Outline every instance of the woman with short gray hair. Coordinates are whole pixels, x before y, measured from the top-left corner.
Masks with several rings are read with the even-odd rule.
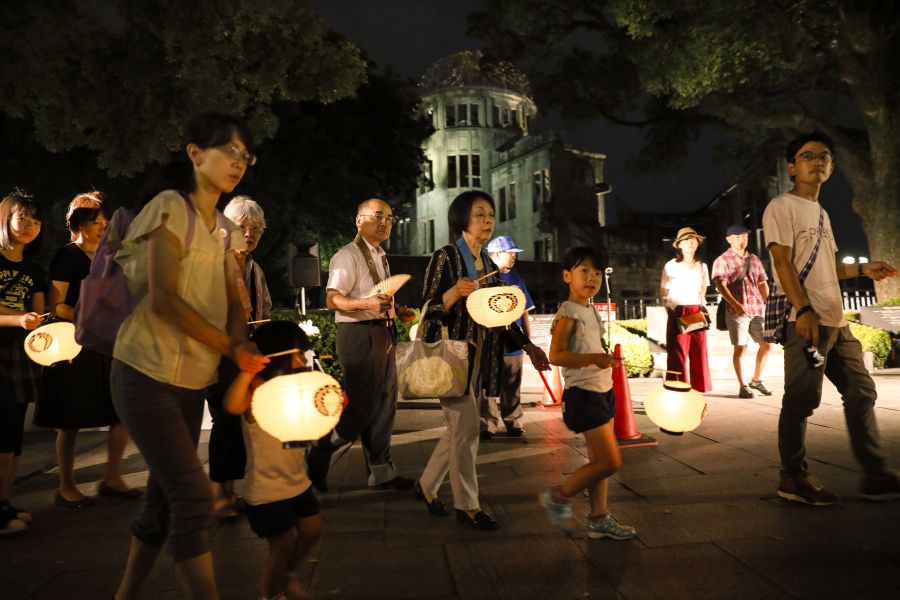
[[[246,454],[240,423],[240,416],[231,415],[223,409],[222,402],[225,392],[239,372],[232,361],[224,360],[220,362],[218,382],[208,389],[207,397],[213,422],[209,443],[209,476],[212,483],[214,502],[213,516],[222,521],[231,521],[240,516],[236,509],[241,504],[234,492],[234,481],[244,477]],[[246,319],[251,331],[254,327],[253,322],[270,318],[272,303],[264,274],[259,264],[254,261],[251,254],[257,247],[266,226],[264,211],[258,203],[248,196],[236,196],[225,207],[223,214],[240,228],[246,243],[246,250],[234,252],[238,271],[237,284],[240,301],[246,312]]]
[[[242,276],[239,281],[243,281],[245,287],[241,292],[242,300],[248,313],[248,321],[256,321],[270,318],[272,303],[263,271],[250,255],[256,248],[266,227],[265,215],[261,206],[248,196],[236,196],[227,205],[223,211],[224,215],[240,227],[247,245],[246,250],[236,252],[237,261]]]

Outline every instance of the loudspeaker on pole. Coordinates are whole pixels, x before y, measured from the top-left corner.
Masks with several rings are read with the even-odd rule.
[[[321,286],[321,271],[319,259],[319,243],[310,241],[303,242],[288,243],[288,280],[289,286],[294,288],[317,287]]]

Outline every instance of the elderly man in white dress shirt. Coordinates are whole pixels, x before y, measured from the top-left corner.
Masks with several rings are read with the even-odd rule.
[[[389,238],[394,219],[390,205],[379,199],[369,199],[359,205],[356,217],[357,235],[354,241],[340,249],[330,260],[326,302],[328,308],[336,311],[336,350],[344,375],[344,385],[349,401],[335,429],[310,448],[307,458],[310,479],[320,491],[327,491],[327,476],[330,465],[340,458],[356,439],[360,437],[369,474],[368,485],[371,489],[409,489],[414,481],[400,476],[390,457],[390,444],[396,409],[395,333],[393,320],[398,312],[402,318],[412,317],[412,311],[401,306],[395,309],[391,296],[377,295],[367,298],[363,297],[374,285],[390,276],[386,255],[380,245]]]

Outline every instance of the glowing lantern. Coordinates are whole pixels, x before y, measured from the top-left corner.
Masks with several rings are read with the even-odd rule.
[[[80,353],[82,346],[75,341],[75,325],[70,322],[56,322],[37,328],[26,337],[24,344],[25,351],[29,358],[40,365],[49,366],[64,361],[71,361]]]
[[[644,406],[647,416],[666,433],[680,435],[686,431],[690,431],[699,426],[706,413],[707,405],[704,396],[692,388],[688,383],[677,381],[665,381],[662,387],[653,390],[647,394],[644,400]]]
[[[343,393],[338,382],[332,377],[320,371],[310,371],[276,377],[259,386],[253,394],[252,415],[263,430],[281,441],[285,447],[297,446],[306,441],[317,440],[330,431],[336,426],[343,408]]]
[[[518,286],[501,286],[480,288],[468,296],[466,304],[467,309],[473,320],[482,325],[489,328],[506,326],[514,322],[524,313],[526,302],[524,294]]]

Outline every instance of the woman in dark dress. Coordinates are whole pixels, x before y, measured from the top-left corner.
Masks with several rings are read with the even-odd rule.
[[[93,500],[78,489],[74,475],[74,454],[79,429],[109,426],[106,471],[98,486],[98,495],[130,499],[139,499],[143,493],[128,486],[121,477],[121,463],[128,436],[126,429],[121,423],[112,404],[109,381],[111,359],[84,347],[74,361],[44,369],[42,394],[35,411],[35,425],[57,429],[56,451],[59,467],[59,486],[55,495],[56,505],[71,508],[85,508],[93,505]],[[78,194],[70,203],[67,213],[67,225],[73,241],[58,250],[51,263],[49,274],[48,307],[57,318],[71,321],[80,292],[81,280],[88,275],[93,254],[103,236],[108,221],[100,192]]]

